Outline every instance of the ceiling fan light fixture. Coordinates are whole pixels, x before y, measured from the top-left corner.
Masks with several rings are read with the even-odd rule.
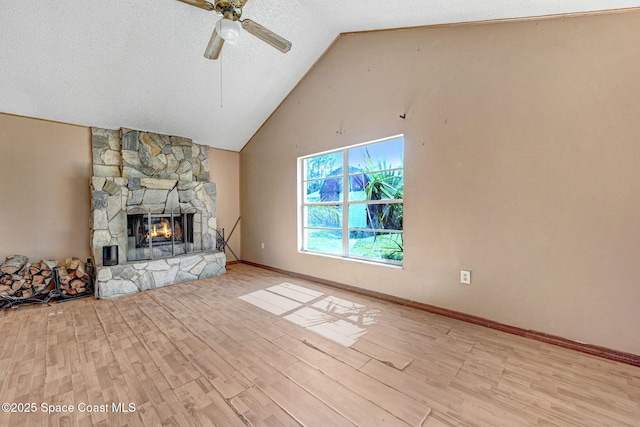
[[[216,21],[216,30],[220,37],[227,42],[232,43],[236,42],[240,35],[241,26],[239,22],[224,18]]]

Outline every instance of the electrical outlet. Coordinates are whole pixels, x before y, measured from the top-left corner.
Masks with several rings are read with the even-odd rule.
[[[471,271],[467,270],[461,270],[460,275],[460,283],[463,284],[470,285],[471,283]]]
[[[261,249],[264,249],[265,248],[265,244],[263,243],[261,243]]]

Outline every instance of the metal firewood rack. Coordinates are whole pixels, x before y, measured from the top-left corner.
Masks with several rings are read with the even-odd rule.
[[[53,289],[47,288],[40,293],[36,293],[28,297],[0,296],[0,312],[9,308],[16,308],[23,304],[43,304],[50,305],[51,301],[59,302],[88,297],[93,295],[94,284],[95,280],[95,270],[93,265],[88,258],[86,266],[86,271],[89,277],[89,281],[84,292],[73,295],[63,294],[60,288],[60,277],[58,267],[53,267],[53,281],[54,285]]]
[[[53,270],[55,284],[55,288],[51,291],[52,297],[57,301],[64,301],[71,300],[88,297],[94,295],[94,276],[95,270],[92,262],[89,261],[92,259],[88,258],[85,266],[86,272],[89,277],[87,285],[84,292],[77,294],[71,295],[63,293],[61,287],[59,268],[55,266]]]
[[[9,308],[14,308],[22,304],[30,304],[37,303],[49,305],[50,300],[54,297],[54,290],[45,292],[37,293],[28,297],[0,296],[0,311]]]

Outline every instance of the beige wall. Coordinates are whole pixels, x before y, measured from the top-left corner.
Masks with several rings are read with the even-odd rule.
[[[91,135],[90,128],[9,115],[0,113],[0,261],[11,254],[24,254],[34,261],[42,259],[62,259],[73,255],[83,259],[90,256],[89,239],[89,225],[90,203],[89,180],[92,174],[91,165]],[[216,204],[218,227],[225,227],[225,233],[229,233],[239,215],[239,153],[222,150],[210,149],[210,179],[217,184],[217,200]],[[240,231],[238,226],[229,243],[236,254],[240,257]],[[235,259],[231,253],[227,252],[227,261]]]
[[[20,254],[28,256],[30,260],[51,259],[60,260],[74,255],[83,259],[89,257],[89,215],[90,209],[89,180],[91,173],[90,132],[88,128],[9,115],[0,114],[0,261],[9,255]]]
[[[225,239],[228,239],[228,246],[226,251],[227,262],[236,261],[235,255],[241,257],[240,247],[241,223],[239,223],[231,236],[229,236],[240,214],[240,197],[239,193],[240,187],[239,181],[240,177],[240,154],[236,152],[211,148],[209,157],[210,165],[210,180],[216,183],[217,194],[216,205],[216,215],[218,228],[224,228],[225,232]]]
[[[380,32],[342,36],[241,152],[242,259],[395,295],[582,342],[640,354],[640,285],[640,190],[640,50],[640,12],[556,19]],[[391,135],[405,133],[405,264],[402,270],[298,253],[296,235],[296,157]],[[472,286],[459,285],[459,270],[472,269]]]

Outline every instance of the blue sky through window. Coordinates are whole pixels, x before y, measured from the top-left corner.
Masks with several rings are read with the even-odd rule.
[[[384,162],[388,168],[401,168],[403,164],[402,160],[404,156],[403,149],[404,145],[402,136],[376,144],[368,145],[354,148],[349,150],[348,154],[350,167],[356,167],[362,170],[367,170],[367,157],[370,156],[374,166],[378,167],[378,162]]]

